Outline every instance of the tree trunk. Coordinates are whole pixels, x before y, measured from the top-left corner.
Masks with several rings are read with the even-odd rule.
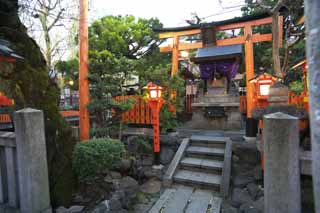
[[[316,213],[320,213],[320,59],[320,16],[320,0],[306,0],[305,4],[306,26],[307,42],[306,46],[307,50],[308,76],[309,82],[309,92],[310,118],[311,130],[312,152],[313,186],[315,206]]]
[[[48,26],[48,20],[49,12],[47,8],[42,8],[42,13],[39,14],[39,18],[44,35],[45,45],[44,54],[46,59],[48,70],[49,71],[51,70],[52,62],[52,58],[51,53],[52,55],[51,46],[51,41]]]
[[[272,29],[273,39],[272,48],[273,58],[274,74],[279,77],[283,77],[283,75],[281,71],[280,57],[279,52],[279,11],[277,10],[273,12],[272,19]]]

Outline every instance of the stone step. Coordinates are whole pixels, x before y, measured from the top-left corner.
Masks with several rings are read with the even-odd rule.
[[[217,171],[221,171],[223,167],[224,162],[219,160],[204,159],[191,157],[186,157],[181,160],[180,165],[185,168],[187,167],[194,168],[202,169],[207,172],[212,170]]]
[[[211,187],[215,189],[219,189],[221,182],[221,175],[212,174],[206,172],[194,171],[179,169],[176,173],[173,178],[176,183],[178,183],[195,186],[206,187]]]
[[[224,148],[227,141],[230,140],[228,137],[218,137],[210,136],[196,135],[192,135],[192,137],[190,139],[193,146],[213,147],[220,148]]]
[[[189,146],[186,150],[187,153],[190,154],[196,155],[209,156],[218,156],[223,157],[225,152],[225,149],[223,148],[205,147],[201,146]]]
[[[240,101],[240,100],[239,96],[233,96],[217,95],[213,95],[209,96],[203,96],[196,99],[196,102],[205,102],[222,103],[239,103]]]

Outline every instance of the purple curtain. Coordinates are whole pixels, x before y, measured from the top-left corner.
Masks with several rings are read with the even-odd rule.
[[[213,77],[215,73],[216,72],[222,75],[223,75],[229,80],[233,79],[236,75],[238,71],[240,65],[239,61],[235,60],[225,60],[223,61],[218,61],[210,63],[202,64],[199,65],[201,77],[201,79],[206,80],[213,79]]]

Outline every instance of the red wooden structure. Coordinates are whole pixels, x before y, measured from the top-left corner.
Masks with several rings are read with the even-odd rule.
[[[133,107],[130,110],[123,113],[122,112],[121,118],[122,116],[122,122],[126,123],[135,124],[152,124],[152,114],[150,106],[147,105],[145,100],[140,96],[118,96],[113,98],[118,101],[123,101],[129,99],[135,99],[135,103]]]

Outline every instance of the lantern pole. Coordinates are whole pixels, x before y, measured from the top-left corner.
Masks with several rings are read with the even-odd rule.
[[[160,164],[160,120],[159,116],[161,108],[164,102],[163,98],[161,98],[161,92],[162,88],[152,83],[149,83],[147,87],[149,95],[149,97],[147,101],[147,103],[151,110],[152,114],[153,135],[153,144],[154,160],[155,167],[161,169],[162,167]],[[156,97],[152,97],[151,93],[152,94],[155,95],[156,93]]]
[[[88,74],[88,0],[80,0],[80,11],[79,34],[79,115],[80,119],[79,123],[80,129],[80,139],[81,141],[89,139],[89,113],[87,107],[89,100],[89,85],[87,76]]]

